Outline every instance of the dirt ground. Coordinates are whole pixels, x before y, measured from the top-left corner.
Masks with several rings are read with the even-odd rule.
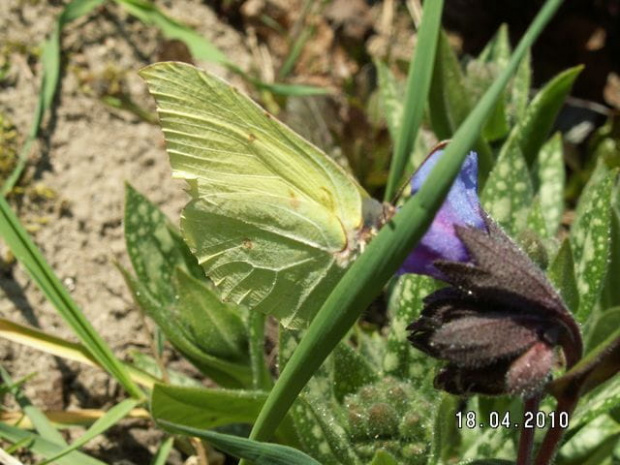
[[[114,262],[129,266],[123,237],[124,185],[127,181],[156,203],[172,218],[178,218],[186,197],[181,184],[172,180],[159,127],[142,121],[129,112],[110,108],[89,92],[87,80],[102,79],[111,68],[123,74],[127,94],[152,111],[154,107],[136,71],[156,59],[160,37],[155,29],[131,19],[119,7],[110,6],[70,25],[63,39],[65,65],[54,113],[45,123],[43,135],[33,151],[27,184],[48,193],[43,199],[28,198],[15,202],[23,221],[33,232],[33,237],[50,264],[99,333],[122,358],[130,349],[147,349],[150,337]],[[25,392],[35,404],[46,410],[81,408],[107,408],[117,400],[120,393],[117,384],[100,370],[57,358],[24,346],[0,340],[0,361],[15,379],[35,374],[25,385]],[[18,323],[31,325],[62,338],[77,340],[20,266],[12,266],[0,275],[0,315]],[[63,5],[10,0],[0,2],[0,42],[35,48],[47,37]],[[0,111],[7,115],[22,133],[26,133],[35,107],[39,84],[38,63],[32,65],[19,52],[10,56],[14,83],[0,91]],[[247,67],[248,53],[238,33],[218,20],[212,10],[195,0],[174,1],[174,17],[190,25],[213,42],[240,66]],[[127,431],[96,439],[87,449],[107,462],[128,458],[137,463],[146,463],[158,444],[159,434],[150,432],[148,422],[126,423]],[[218,74],[226,76],[226,71],[220,68]]]
[[[118,355],[127,358],[131,349],[149,350],[149,332],[114,263],[128,264],[123,235],[124,185],[127,181],[157,204],[176,222],[187,198],[180,183],[172,180],[160,129],[130,112],[105,105],[100,97],[102,89],[118,84],[139,105],[154,111],[154,105],[136,71],[160,57],[163,40],[157,30],[134,19],[111,1],[66,28],[62,39],[63,71],[55,105],[31,154],[31,161],[22,184],[26,194],[17,194],[11,201],[48,261],[90,321]],[[330,22],[316,24],[317,35],[299,60],[306,72],[307,82],[336,87],[365,72],[357,63],[368,60],[351,59],[356,53],[381,56],[388,47],[393,60],[405,62],[415,41],[411,18],[387,18],[382,4],[370,7],[371,1],[334,1],[327,13]],[[12,121],[22,138],[28,129],[35,108],[40,80],[40,64],[37,57],[38,47],[49,34],[64,3],[57,0],[1,0],[0,5],[0,42],[11,68],[0,89],[0,113]],[[25,385],[25,392],[35,404],[46,410],[110,407],[122,397],[119,387],[102,371],[52,356],[0,339],[0,362],[15,379],[33,375]],[[239,27],[240,15],[221,6],[227,2],[203,2],[199,0],[168,0],[157,2],[158,6],[214,43],[233,63],[246,70],[258,66],[260,73],[269,78],[267,47],[278,60],[287,55],[281,40],[263,36],[259,22],[253,32]],[[0,315],[18,323],[32,325],[57,336],[75,340],[71,332],[19,265],[6,264],[10,253],[0,243]],[[129,421],[93,441],[85,450],[108,463],[147,463],[162,437],[147,421]],[[242,2],[247,25],[266,12],[293,28],[294,19],[277,17],[278,12],[299,10],[304,2],[263,1]],[[366,127],[357,120],[354,105],[340,107],[336,115],[363,133]],[[210,70],[240,85],[244,83],[221,67],[199,62],[199,66]],[[192,374],[191,368],[181,363],[175,366]],[[350,44],[364,44],[359,51]],[[181,463],[179,455],[169,463]],[[337,39],[327,25],[338,31]]]

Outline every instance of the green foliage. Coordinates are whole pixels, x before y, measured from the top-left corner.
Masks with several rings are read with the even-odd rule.
[[[402,378],[410,377],[414,379],[419,379],[432,368],[432,363],[429,359],[413,349],[407,339],[407,326],[418,317],[421,310],[423,298],[436,289],[437,284],[433,279],[419,275],[407,274],[400,277],[391,294],[388,309],[390,316],[390,327],[387,336],[385,354],[382,362],[384,371],[388,374]]]
[[[127,185],[125,216],[125,235],[128,252],[137,276],[133,276],[126,270],[120,269],[136,301],[149,316],[154,319],[169,340],[193,363],[204,373],[224,386],[250,387],[252,377],[248,356],[247,330],[243,321],[243,314],[238,307],[223,303],[211,285],[207,282],[201,269],[180,236],[161,211],[131,187]]]
[[[53,463],[57,463],[61,458],[66,456],[86,444],[93,439],[98,436],[105,433],[108,429],[115,425],[129,414],[132,409],[137,406],[139,402],[134,399],[126,399],[111,408],[100,418],[83,434],[69,446],[65,448],[52,457],[47,458],[46,460],[40,463],[40,465],[47,465]]]
[[[266,393],[254,391],[198,388],[174,386],[163,384],[155,384],[151,399],[151,411],[154,418],[159,421],[200,429],[208,429],[231,424],[252,424],[266,398]],[[278,438],[292,445],[297,444],[297,437],[290,420],[286,420],[276,434]]]
[[[574,313],[578,310],[580,297],[575,276],[575,270],[571,245],[570,241],[567,238],[562,244],[557,254],[551,263],[550,268],[548,272],[548,276],[551,281],[558,290],[568,308]]]
[[[611,219],[610,202],[612,187],[616,173],[610,171],[601,163],[586,187],[577,206],[575,219],[571,229],[571,243],[574,255],[577,286],[580,298],[579,308],[576,314],[577,318],[580,322],[586,322],[601,292],[607,270],[609,254]]]
[[[172,432],[185,435],[202,438],[211,443],[218,448],[234,456],[250,460],[256,465],[320,465],[320,463],[300,451],[290,447],[274,444],[262,443],[240,437],[218,433],[213,431],[202,430],[168,422],[166,420],[159,423],[166,429]]]
[[[407,130],[399,131],[394,139],[395,147],[385,192],[384,200],[389,201],[394,197],[403,177],[408,158],[413,149],[417,137],[432,79],[433,68],[428,65],[433,62],[437,45],[437,38],[440,33],[441,16],[443,9],[443,0],[435,0],[424,5],[424,20],[418,31],[417,44],[411,61],[407,79],[405,98],[405,104],[400,127]]]
[[[64,452],[65,446],[49,440],[40,435],[0,422],[0,438],[13,443],[19,443],[26,446],[29,450],[46,458],[52,458]],[[55,463],[62,465],[74,465],[78,463],[86,465],[105,465],[105,463],[81,452],[74,451],[69,454],[56,460]]]
[[[465,78],[456,57],[455,53],[450,46],[446,34],[442,33],[439,38],[438,51],[435,57],[434,72],[429,97],[429,115],[432,128],[439,140],[451,139],[462,124],[473,108],[473,104],[466,89]],[[486,141],[481,137],[477,137],[475,143],[471,148],[479,154],[480,176],[485,179],[492,166],[492,155],[491,150]]]
[[[546,223],[546,229],[550,236],[554,236],[558,229],[564,209],[565,170],[563,161],[562,144],[561,134],[557,133],[550,140],[541,147],[540,151],[533,170],[533,182],[536,187],[540,204],[540,211]]]
[[[481,200],[483,207],[509,234],[514,234],[524,228],[527,220],[529,210],[532,204],[533,190],[529,174],[525,160],[519,146],[505,144],[502,149],[495,165],[490,174],[481,196]]]
[[[396,78],[388,66],[384,63],[376,60],[375,65],[377,70],[378,86],[381,99],[382,111],[385,116],[388,129],[392,140],[396,140],[400,132],[403,116],[404,104],[401,98],[402,92],[404,91],[403,86]]]

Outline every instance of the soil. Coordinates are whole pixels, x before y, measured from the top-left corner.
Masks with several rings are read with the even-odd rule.
[[[128,360],[131,350],[150,350],[149,325],[137,310],[115,263],[129,266],[123,237],[124,187],[127,181],[158,205],[176,222],[187,198],[181,183],[172,180],[160,128],[131,112],[106,106],[104,97],[113,94],[130,96],[133,102],[153,113],[155,107],[136,71],[176,51],[154,27],[144,25],[114,3],[110,2],[65,27],[62,39],[63,61],[61,82],[53,108],[33,149],[27,173],[9,200],[48,261],[97,331],[120,357]],[[410,16],[390,16],[388,7],[393,1],[334,0],[314,24],[316,34],[299,58],[289,81],[310,83],[339,89],[346,85],[362,93],[372,84],[364,80],[372,56],[390,56],[394,62],[404,64],[416,39]],[[155,3],[178,21],[189,25],[223,51],[232,63],[269,81],[287,55],[289,44],[260,21],[267,15],[288,32],[295,29],[304,1],[264,0],[233,1],[167,0]],[[56,0],[1,0],[0,5],[0,46],[9,73],[0,81],[0,115],[11,120],[22,139],[29,129],[39,89],[41,70],[38,54],[40,45],[53,29],[55,19],[66,3]],[[0,339],[0,361],[15,380],[28,377],[23,390],[33,403],[46,411],[84,408],[107,409],[124,396],[119,387],[105,372]],[[21,267],[11,262],[8,250],[0,243],[0,316],[73,341],[77,339]],[[85,450],[107,463],[148,463],[162,436],[147,420],[129,420],[89,444]],[[329,130],[314,139],[328,151],[335,145],[358,147],[357,138],[371,131],[358,103],[347,101],[338,93],[333,96]],[[243,87],[245,82],[222,67],[198,61],[199,65]],[[190,375],[196,375],[194,369],[170,356],[175,367]],[[367,143],[361,151],[370,153],[385,133]],[[70,439],[82,433],[78,427],[67,432]],[[168,463],[182,463],[178,453]],[[336,131],[341,135],[339,141],[329,136]]]
[[[12,196],[12,202],[43,254],[91,323],[119,356],[126,359],[131,349],[148,351],[150,336],[143,319],[133,302],[115,263],[129,266],[123,236],[124,190],[127,181],[163,209],[172,219],[177,218],[187,198],[180,183],[172,180],[161,131],[157,125],[146,123],[132,113],[107,107],[96,94],[96,85],[106,85],[106,78],[112,71],[120,76],[125,92],[139,105],[154,111],[154,106],[137,71],[156,59],[163,38],[155,30],[131,18],[118,6],[108,5],[66,27],[63,39],[63,72],[53,114],[46,119],[43,132],[33,152],[26,179],[21,182],[27,194]],[[0,359],[15,381],[30,375],[23,392],[44,411],[78,408],[109,408],[123,396],[118,385],[101,370],[58,358],[24,346],[0,339]],[[15,322],[37,327],[51,334],[77,342],[71,331],[20,266],[4,266],[0,281],[0,315]],[[0,43],[35,51],[52,29],[54,20],[62,9],[62,4],[11,0],[0,2]],[[0,94],[0,110],[24,134],[29,127],[38,94],[40,65],[21,53],[10,53],[10,85],[5,85]],[[130,458],[134,463],[148,463],[162,436],[146,422],[133,420],[122,424],[106,437],[99,437],[85,449],[108,463]],[[190,25],[213,42],[241,67],[247,67],[249,54],[239,33],[219,20],[211,9],[194,0],[175,0],[171,13],[178,20]],[[225,78],[235,78],[219,67],[215,71]],[[9,253],[2,244],[2,255],[6,259]],[[191,374],[191,367],[182,364],[182,369]],[[202,67],[214,69],[213,65],[200,63]]]

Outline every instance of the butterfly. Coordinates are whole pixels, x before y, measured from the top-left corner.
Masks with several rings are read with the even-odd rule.
[[[381,221],[382,206],[361,187],[355,179],[323,152],[276,119],[235,88],[218,78],[185,63],[166,62],[148,66],[140,72],[155,100],[174,177],[187,180],[191,200],[182,212],[181,227],[185,239],[208,276],[220,290],[222,298],[274,316],[289,328],[301,328],[310,321]]]

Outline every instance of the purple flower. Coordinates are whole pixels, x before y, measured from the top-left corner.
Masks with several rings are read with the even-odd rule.
[[[477,192],[477,177],[478,169],[476,152],[470,152],[466,159],[460,172],[430,227],[418,245],[406,260],[400,270],[401,273],[425,274],[439,279],[443,279],[441,272],[435,267],[434,262],[440,259],[459,262],[465,262],[469,260],[469,253],[457,234],[455,226],[469,226],[484,229],[485,223]],[[411,180],[411,187],[413,195],[418,191],[444,152],[436,149],[427,159],[413,176]]]
[[[408,258],[401,271],[435,276],[450,284],[426,297],[420,318],[408,327],[411,332],[409,339],[413,346],[431,356],[447,362],[435,379],[436,387],[455,394],[477,393],[490,395],[515,394],[530,397],[539,394],[549,380],[552,369],[561,363],[556,347],[562,348],[568,368],[581,358],[582,342],[578,325],[544,274],[480,207],[476,192],[477,165],[476,154],[472,152],[468,156],[459,176],[421,243]],[[412,189],[417,191],[443,151],[436,151],[412,178]]]

